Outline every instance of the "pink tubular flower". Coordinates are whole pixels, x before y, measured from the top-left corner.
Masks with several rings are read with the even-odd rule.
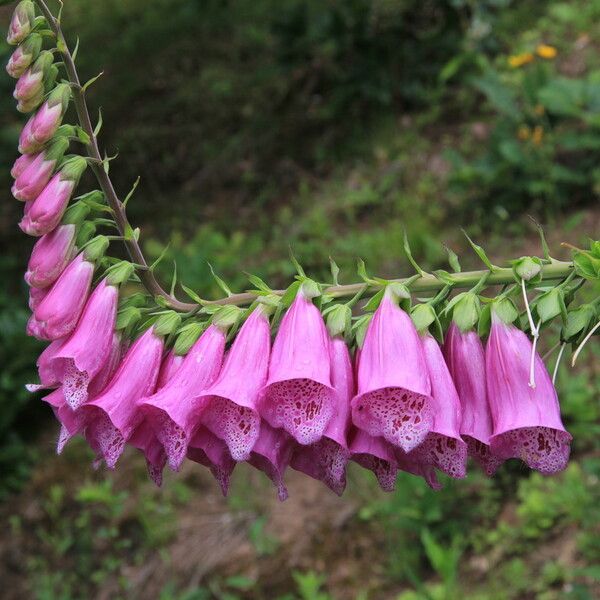
[[[19,78],[29,68],[40,52],[42,44],[42,36],[36,33],[31,33],[26,40],[17,47],[12,54],[6,66],[6,71],[12,78]]]
[[[124,449],[125,443],[131,436],[135,429],[142,421],[142,415],[137,405],[137,400],[153,392],[156,382],[163,350],[163,341],[151,327],[129,349],[116,373],[100,395],[81,406],[80,410],[87,424],[85,434],[92,448],[103,457],[108,467],[113,468]]]
[[[53,55],[50,51],[44,50],[40,54],[33,65],[23,73],[18,80],[13,94],[14,98],[20,102],[27,103],[31,101],[35,98],[39,99],[43,98],[44,88],[44,79],[50,68],[53,62]]]
[[[66,162],[59,173],[53,176],[25,213],[19,225],[23,232],[29,235],[38,236],[48,233],[57,227],[67,207],[68,203],[81,175],[85,169],[87,164],[84,158],[74,157]]]
[[[94,271],[94,263],[86,260],[83,252],[77,256],[61,274],[57,280],[34,311],[33,317],[43,339],[54,340],[69,335],[76,326],[88,296]]]
[[[355,428],[350,436],[351,441],[349,447],[352,461],[356,462],[364,468],[372,471],[375,475],[382,490],[389,492],[394,491],[398,467],[393,448],[384,438],[372,436],[363,430]]]
[[[48,98],[35,115],[32,115],[22,130],[19,140],[19,151],[23,154],[28,154],[39,151],[45,143],[49,141],[56,132],[61,123],[64,114],[67,108],[70,97],[70,89],[68,84],[58,84],[50,94]]]
[[[248,459],[248,463],[257,469],[264,472],[277,488],[278,498],[282,502],[286,500],[288,496],[288,491],[284,482],[284,474],[289,464],[292,455],[294,442],[284,430],[272,428],[265,420],[261,424],[259,437]]]
[[[40,380],[40,384],[26,384],[26,389],[31,392],[35,392],[41,389],[48,388],[57,387],[59,382],[55,375],[54,371],[51,367],[52,360],[59,351],[64,341],[63,339],[59,339],[49,344],[42,352],[38,358],[36,364],[38,371],[38,375]]]
[[[327,427],[321,440],[309,446],[299,445],[295,447],[290,466],[295,469],[325,483],[335,493],[341,497],[346,485],[346,466],[350,455],[348,450],[346,437],[350,419],[350,402],[354,392],[354,379],[351,359],[344,339],[338,337],[331,339],[331,362],[332,368],[331,377],[333,386],[335,390],[335,412]]]
[[[66,224],[58,227],[53,231],[41,237],[34,246],[25,275],[25,281],[33,288],[45,288],[54,283],[73,257],[77,232],[75,224]]]
[[[565,468],[568,461],[572,436],[565,430],[561,420],[559,403],[555,389],[542,360],[536,352],[535,359],[535,388],[529,386],[529,367],[532,345],[526,334],[510,324],[505,324],[492,310],[492,326],[486,349],[486,363],[487,389],[494,425],[491,447],[493,453],[504,459],[520,458],[531,468],[546,474],[558,473]]]
[[[230,478],[235,467],[236,463],[232,458],[228,448],[224,441],[219,438],[206,428],[201,425],[194,434],[187,450],[187,457],[191,460],[200,464],[208,468],[219,484],[223,496],[227,496],[229,488]]]
[[[31,0],[22,0],[16,7],[13,13],[7,37],[7,42],[11,45],[16,45],[22,42],[28,36],[31,31],[35,15],[34,5]]]
[[[198,340],[186,356],[179,369],[163,388],[153,394],[149,393],[142,395],[138,403],[140,409],[152,427],[166,451],[169,467],[175,471],[179,469],[186,455],[188,445],[199,422],[201,407],[200,397],[204,390],[213,383],[221,367],[225,345],[225,334],[218,327],[211,325]]]
[[[51,361],[50,368],[54,370],[56,378],[61,382],[67,404],[74,410],[88,400],[88,387],[92,379],[99,373],[110,354],[113,341],[113,332],[115,327],[118,298],[118,288],[105,280],[101,281],[88,300],[76,328]]]
[[[268,378],[260,408],[261,416],[274,427],[282,427],[301,444],[311,444],[319,440],[333,414],[334,406],[334,392],[331,387],[330,374],[329,337],[320,311],[305,295],[301,288],[293,303],[282,320],[272,350]]]
[[[252,313],[240,330],[228,354],[218,378],[204,393],[200,400],[202,407],[200,422],[226,443],[234,460],[239,461],[247,459],[258,437],[260,428],[260,417],[256,409],[259,393],[266,380],[269,362],[270,344],[270,327],[268,317],[260,305]]]
[[[352,417],[355,425],[375,437],[382,436],[390,442],[408,452],[423,442],[433,423],[430,394],[431,388],[420,340],[410,317],[386,294],[368,326],[358,364],[358,394],[352,401]]]
[[[454,382],[461,402],[462,414],[460,429],[461,436],[466,442],[469,456],[473,457],[481,466],[488,476],[492,476],[503,461],[491,452],[490,445],[490,438],[492,434],[492,418],[486,390],[486,376],[484,348],[480,338],[475,331],[462,332],[453,322],[447,332],[444,348],[445,359]]]
[[[59,136],[43,151],[33,156],[33,160],[16,178],[15,182],[12,187],[13,196],[17,199],[23,201],[34,201],[46,186],[52,174],[57,163],[62,157],[69,145],[68,139],[63,136]]]
[[[85,429],[85,414],[80,410],[74,410],[67,404],[63,389],[59,388],[43,399],[51,405],[55,414],[61,425],[57,446],[57,454],[61,454],[68,441]],[[102,392],[116,371],[119,364],[122,352],[120,334],[114,333],[110,355],[99,372],[90,383],[88,389],[90,398],[96,397]]]
[[[425,464],[430,464],[453,478],[464,478],[466,474],[467,446],[460,436],[461,410],[460,401],[440,348],[436,340],[427,333],[422,338],[422,342],[425,360],[432,387],[432,399],[431,403],[434,414],[433,426],[423,442],[409,454],[419,462]]]

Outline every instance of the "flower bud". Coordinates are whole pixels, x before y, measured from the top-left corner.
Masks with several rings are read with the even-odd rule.
[[[154,330],[157,335],[167,336],[174,332],[179,326],[181,322],[181,316],[174,311],[167,311],[160,315],[154,326]]]
[[[18,178],[32,163],[35,159],[36,155],[29,154],[25,154],[18,157],[12,167],[10,173],[13,178],[14,179]]]
[[[41,237],[36,243],[33,249],[25,276],[25,280],[30,287],[44,288],[54,283],[72,258],[75,248],[76,226],[69,224],[60,226],[53,231]]]
[[[37,109],[42,102],[44,97],[44,91],[42,87],[34,96],[26,100],[19,100],[16,107],[17,111],[24,114],[30,113]]]
[[[326,317],[326,326],[331,337],[344,336],[350,331],[352,312],[349,306],[345,304],[338,304],[327,310],[324,314]]]
[[[90,208],[85,204],[81,202],[76,202],[69,207],[66,211],[62,220],[62,223],[64,224],[87,225],[84,222],[90,212]]]
[[[71,94],[69,84],[64,83],[56,86],[38,112],[29,119],[22,131],[19,141],[19,150],[22,154],[35,152],[41,148],[56,132],[61,123],[63,116],[66,111]]]
[[[16,45],[23,41],[28,36],[31,31],[35,16],[34,3],[30,0],[22,0],[15,8],[9,28],[7,38],[7,42],[11,45]]]
[[[53,140],[45,150],[35,155],[34,159],[28,167],[17,177],[12,189],[13,196],[18,200],[27,201],[35,200],[42,191],[48,182],[53,172],[57,162],[61,159],[69,144],[68,140],[63,137],[58,137]]]
[[[31,205],[26,208],[25,214],[18,226],[27,234],[34,236],[40,236],[53,230],[61,220],[78,180],[86,166],[86,160],[80,157],[75,157],[66,161],[60,171],[50,181]]]
[[[6,66],[6,70],[9,75],[14,78],[19,78],[29,68],[40,52],[42,44],[42,36],[36,33],[32,33],[25,41],[15,49]]]
[[[91,240],[86,246],[83,251],[83,253],[86,259],[91,262],[95,262],[103,257],[109,245],[109,240],[105,236],[99,235]]]
[[[114,265],[107,270],[106,276],[106,280],[109,285],[118,285],[129,280],[135,270],[132,263],[128,261],[121,261]]]
[[[21,101],[26,101],[44,94],[44,79],[53,62],[53,56],[50,51],[44,50],[40,54],[33,65],[21,76],[17,82],[13,95],[16,100]]]

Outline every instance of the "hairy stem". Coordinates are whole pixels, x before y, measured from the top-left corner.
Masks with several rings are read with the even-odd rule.
[[[198,310],[198,304],[182,302],[164,290],[150,269],[137,240],[132,235],[133,231],[126,215],[125,208],[117,195],[109,175],[105,170],[97,139],[91,121],[85,97],[73,59],[65,40],[60,23],[53,15],[44,0],[36,0],[57,40],[57,45],[63,59],[69,80],[72,85],[73,98],[80,125],[90,139],[87,149],[88,156],[92,159],[91,167],[114,215],[115,222],[122,237],[140,280],[149,293],[163,298],[171,308],[184,313]],[[472,288],[487,274],[486,285],[503,285],[515,282],[512,268],[497,268],[490,272],[485,270],[457,273],[452,274],[451,288]],[[544,281],[559,281],[569,276],[573,269],[573,264],[569,262],[554,261],[543,266],[541,273]],[[449,283],[429,274],[424,274],[409,284],[412,292],[435,292],[445,287]],[[353,284],[332,286],[325,288],[324,293],[337,298],[352,297],[366,285],[362,282]],[[257,298],[255,294],[247,292],[205,303],[223,305],[249,305]],[[366,293],[372,293],[382,289],[380,285],[368,286]],[[395,279],[394,282],[407,283],[410,278]],[[273,290],[274,295],[283,295],[286,290]]]
[[[60,23],[53,15],[44,0],[38,0],[38,4],[57,40],[57,46],[62,56],[69,81],[72,86],[72,96],[81,127],[89,137],[90,141],[87,145],[88,156],[92,159],[91,167],[113,213],[115,221],[133,263],[139,265],[136,269],[141,282],[151,295],[163,297],[172,308],[180,311],[187,312],[193,310],[197,305],[180,301],[164,290],[150,269],[137,240],[132,236],[133,230],[129,222],[123,205],[117,195],[109,175],[105,171],[96,136],[91,121],[85,97],[73,59],[65,40]]]

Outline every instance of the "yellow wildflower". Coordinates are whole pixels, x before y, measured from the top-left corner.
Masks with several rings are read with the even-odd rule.
[[[518,128],[517,135],[518,139],[523,140],[523,141],[529,139],[529,138],[531,134],[530,128],[526,125],[522,125]]]
[[[534,60],[534,57],[532,53],[523,53],[519,54],[510,56],[508,60],[509,64],[512,68],[518,68]]]
[[[536,104],[534,108],[534,113],[539,116],[540,116],[544,115],[545,111],[545,107],[541,104]]]
[[[538,125],[534,128],[532,136],[532,140],[535,145],[539,146],[542,142],[544,135],[544,131],[542,127]]]
[[[544,44],[539,44],[536,49],[536,53],[542,58],[547,59],[554,59],[557,54],[557,49],[552,46]]]

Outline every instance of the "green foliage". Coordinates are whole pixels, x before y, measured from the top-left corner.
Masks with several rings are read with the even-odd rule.
[[[558,24],[553,25],[553,36],[544,35],[543,26],[533,30],[522,44],[523,52],[500,56],[494,61],[480,60],[480,74],[472,78],[473,88],[482,94],[492,112],[489,135],[486,142],[464,152],[448,151],[453,167],[449,182],[467,210],[475,212],[480,219],[506,218],[514,213],[533,206],[547,215],[578,203],[586,203],[600,195],[600,172],[596,166],[600,157],[600,76],[599,65],[590,59],[588,67],[566,76],[562,51],[576,55],[578,51],[561,40],[572,20],[573,12],[580,10],[588,15],[600,11],[600,3],[595,0],[591,2],[579,2],[576,10],[557,3],[550,12],[558,17]],[[556,40],[559,49],[542,44],[544,39]]]

